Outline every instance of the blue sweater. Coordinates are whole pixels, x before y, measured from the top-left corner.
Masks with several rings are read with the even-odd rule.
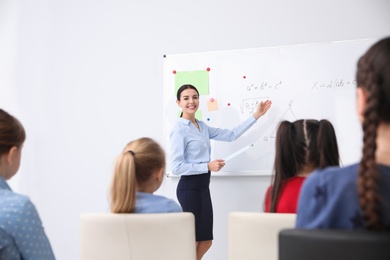
[[[297,218],[296,228],[322,228],[345,229],[360,229],[364,228],[364,220],[358,197],[358,188],[357,184],[358,174],[358,164],[354,164],[343,168],[331,167],[316,171],[307,178],[302,187],[298,203]],[[385,226],[390,229],[390,166],[379,165],[379,194],[381,202],[380,208],[381,210],[381,217]]]

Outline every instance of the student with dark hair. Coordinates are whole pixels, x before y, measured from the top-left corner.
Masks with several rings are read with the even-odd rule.
[[[160,186],[163,180],[166,161],[165,153],[163,149],[157,142],[150,138],[144,137],[128,143],[122,152],[117,158],[112,178],[111,189],[111,200],[110,207],[112,213],[157,213],[182,212],[180,205],[173,200],[162,196],[153,194]]]
[[[265,212],[288,213],[296,213],[298,198],[301,186],[304,181],[309,174],[318,168],[322,169],[328,166],[339,166],[339,157],[338,146],[335,132],[331,123],[327,120],[319,120],[309,119],[305,120],[301,119],[294,122],[282,121],[279,125],[276,138],[275,150],[274,173],[271,186],[268,189],[265,196]]]
[[[362,157],[359,163],[342,168],[330,168],[313,173],[305,182],[302,188],[298,204],[297,227],[302,228],[365,229],[379,230],[390,229],[390,36],[374,43],[358,61],[356,77],[357,83],[357,112],[363,128],[363,142]]]
[[[55,259],[50,243],[46,235],[39,215],[35,206],[28,197],[12,191],[7,182],[10,179],[19,171],[23,146],[26,136],[24,128],[20,121],[5,111],[0,108],[0,259],[38,259],[47,260]]]
[[[170,133],[171,149],[171,159],[172,173],[181,176],[177,187],[177,197],[184,211],[193,213],[195,217],[197,249],[197,258],[201,259],[211,246],[213,238],[213,211],[209,188],[210,178],[210,172],[218,172],[225,164],[224,160],[219,159],[210,161],[210,139],[222,141],[234,141],[252,126],[263,115],[267,112],[271,105],[271,101],[268,100],[260,103],[253,114],[248,119],[232,130],[216,128],[208,126],[202,121],[196,119],[195,114],[199,106],[199,92],[194,86],[188,84],[180,87],[177,92],[177,105],[182,108],[182,113],[181,117]]]

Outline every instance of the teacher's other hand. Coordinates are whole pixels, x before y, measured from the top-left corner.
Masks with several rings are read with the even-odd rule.
[[[225,161],[221,159],[217,159],[217,160],[212,161],[208,163],[208,169],[209,171],[218,172],[221,168],[225,166]]]

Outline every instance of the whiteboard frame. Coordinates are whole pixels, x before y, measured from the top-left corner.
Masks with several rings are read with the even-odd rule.
[[[179,109],[175,102],[176,98],[169,97],[170,93],[169,89],[174,87],[168,82],[167,78],[172,77],[173,70],[177,70],[190,71],[208,67],[210,61],[214,62],[224,55],[246,55],[258,52],[271,53],[275,52],[279,53],[285,50],[296,50],[303,53],[307,50],[324,47],[324,49],[343,46],[352,47],[356,46],[359,51],[355,52],[354,61],[347,61],[344,63],[349,64],[347,69],[355,71],[356,61],[372,43],[378,39],[370,38],[365,39],[317,43],[300,44],[296,45],[276,46],[256,48],[219,51],[181,54],[164,55],[164,68],[163,72],[164,84],[164,110],[164,141],[163,145],[166,150],[168,159],[167,166],[166,175],[170,177],[180,177],[171,173],[169,167],[169,143],[168,137],[170,129],[169,126],[172,126],[173,122],[168,126],[166,118],[168,113],[172,112],[172,107],[175,106]],[[236,170],[230,170],[224,171],[223,169],[219,172],[212,172],[212,176],[219,176],[223,177],[234,176],[271,176],[273,173],[273,160],[272,167],[268,166],[267,170],[246,170],[242,171]],[[342,165],[350,164],[356,159],[360,158],[360,149],[353,157],[343,161],[343,156],[341,160]],[[350,95],[349,106],[355,101],[355,95]],[[173,69],[172,64],[176,58],[179,61]],[[342,143],[338,135],[339,148],[344,150],[348,148],[339,147]],[[333,64],[328,64],[320,65],[326,68],[330,68]],[[210,93],[215,81],[210,80]],[[182,62],[188,58],[189,63]],[[239,147],[249,144],[250,142],[246,144],[242,143]],[[203,63],[202,58],[208,60]],[[349,116],[353,117],[356,116],[352,114]],[[204,66],[199,66],[202,62]],[[337,133],[337,124],[335,127]],[[212,146],[212,152],[215,145]],[[243,116],[240,121],[244,120]],[[220,87],[217,84],[216,88]],[[173,103],[168,105],[168,102]],[[269,112],[263,117],[266,117]],[[239,149],[236,146],[235,150]],[[356,140],[358,144],[359,139]],[[211,70],[215,69],[214,66]],[[217,142],[212,140],[211,142]],[[231,154],[233,151],[229,151]],[[212,160],[217,158],[212,158]]]

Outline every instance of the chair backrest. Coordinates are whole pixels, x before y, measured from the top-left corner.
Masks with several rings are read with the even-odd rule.
[[[232,212],[229,214],[228,229],[228,242],[229,260],[249,260],[253,259],[276,260],[278,259],[278,237],[279,231],[285,228],[291,228],[295,226],[296,214],[267,213],[253,212]]]
[[[310,229],[285,229],[279,232],[279,260],[345,260],[390,260],[390,232],[379,232],[342,230]]]
[[[196,246],[194,217],[192,213],[183,213],[132,214],[89,213],[85,213],[80,216],[80,244],[81,260],[105,260],[109,259],[122,260],[153,260],[157,259],[162,260],[170,260],[174,259],[189,260],[196,260]]]

